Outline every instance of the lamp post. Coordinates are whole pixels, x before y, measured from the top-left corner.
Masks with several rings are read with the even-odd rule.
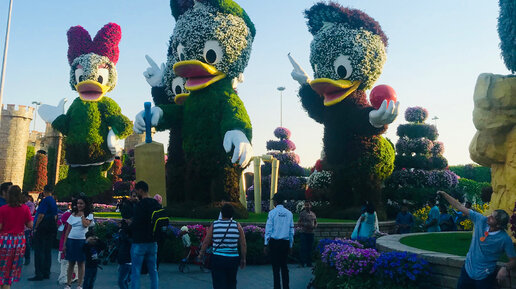
[[[35,109],[34,122],[33,127],[33,131],[37,130],[36,129],[37,112],[38,108],[42,103],[38,101],[33,101],[32,104],[34,104],[36,106]]]
[[[434,121],[434,124],[437,128],[437,124],[436,123],[439,118],[440,117],[435,116],[431,119]]]
[[[285,89],[285,87],[281,86],[276,89],[279,91],[280,91],[280,127],[284,127],[282,125],[282,93]]]
[[[10,26],[11,18],[12,6],[13,0],[10,0],[10,2],[7,21],[6,34],[4,48],[3,59],[1,72],[0,81],[0,107],[2,107],[3,103],[2,104],[3,91],[5,76],[6,59],[7,55],[9,38]],[[1,114],[1,109],[0,112]]]

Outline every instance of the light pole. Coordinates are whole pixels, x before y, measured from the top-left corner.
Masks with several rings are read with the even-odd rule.
[[[33,127],[33,131],[37,130],[36,129],[36,123],[37,115],[38,105],[39,107],[42,103],[38,101],[33,101],[32,104],[34,104],[36,106],[35,109],[34,122]]]
[[[285,89],[285,87],[281,86],[276,89],[279,91],[280,91],[280,127],[282,127],[282,93]]]
[[[431,119],[434,120],[434,124],[437,128],[437,124],[436,123],[439,118],[440,117],[435,116]]]
[[[5,76],[6,59],[7,55],[9,38],[10,26],[11,18],[12,6],[13,0],[10,0],[10,1],[7,24],[5,42],[4,46],[4,50],[2,66],[0,80],[0,107],[2,107],[3,103],[2,104],[3,91]],[[0,112],[1,114],[1,109]]]

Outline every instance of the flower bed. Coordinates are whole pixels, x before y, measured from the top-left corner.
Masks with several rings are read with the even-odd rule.
[[[379,288],[387,288],[391,289],[400,288],[429,288],[428,277],[430,273],[430,268],[427,261],[420,258],[416,255],[405,252],[401,252],[379,253],[376,249],[370,248],[365,248],[361,243],[345,239],[324,239],[319,242],[318,248],[320,253],[320,259],[316,264],[314,271],[315,276],[312,282],[313,286],[318,289],[329,288],[354,288],[358,289]]]

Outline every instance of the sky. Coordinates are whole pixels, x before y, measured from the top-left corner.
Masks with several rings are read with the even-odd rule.
[[[378,21],[389,38],[386,63],[376,85],[388,84],[396,90],[400,104],[400,113],[396,121],[390,125],[385,136],[396,142],[396,127],[405,122],[404,114],[406,107],[421,106],[428,110],[430,116],[427,122],[438,125],[439,139],[446,146],[444,155],[451,165],[472,163],[467,147],[476,131],[472,122],[473,93],[477,77],[482,73],[509,74],[500,57],[499,40],[496,28],[499,10],[497,1],[461,0],[408,1],[352,0],[338,2],[345,6],[362,10]],[[118,65],[118,83],[115,89],[106,95],[117,101],[125,115],[132,119],[142,109],[144,101],[151,101],[150,88],[141,73],[149,66],[144,57],[147,53],[158,63],[165,62],[168,42],[176,23],[170,13],[169,1],[103,0],[76,1],[64,0],[41,1],[33,0],[14,0],[3,103],[29,105],[34,101],[55,105],[63,98],[69,98],[69,105],[78,94],[70,89],[66,31],[72,26],[81,25],[94,36],[101,27],[109,22],[116,22],[123,28]],[[289,76],[292,69],[287,57],[289,52],[311,77],[312,72],[309,62],[309,48],[312,36],[308,31],[302,11],[314,5],[315,1],[295,0],[238,0],[239,4],[246,10],[257,29],[249,64],[244,72],[245,82],[239,85],[238,92],[245,105],[253,126],[253,144],[255,155],[266,154],[266,140],[274,139],[273,130],[280,125],[280,94],[276,87],[282,86],[286,88],[282,95],[283,126],[291,130],[291,139],[297,146],[296,152],[300,157],[302,166],[313,166],[321,153],[323,127],[310,118],[303,109],[297,95],[299,85]],[[9,0],[0,1],[0,46],[3,52]],[[168,131],[156,134],[155,140],[167,144]],[[43,121],[39,117],[36,121],[36,130],[44,130]]]

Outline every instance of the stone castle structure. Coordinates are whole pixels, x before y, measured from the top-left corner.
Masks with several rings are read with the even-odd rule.
[[[17,107],[13,104],[2,105],[0,125],[0,183],[9,181],[16,185],[22,186],[23,182],[26,158],[27,144],[29,137],[29,129],[30,123],[33,118],[34,108],[21,105]]]

